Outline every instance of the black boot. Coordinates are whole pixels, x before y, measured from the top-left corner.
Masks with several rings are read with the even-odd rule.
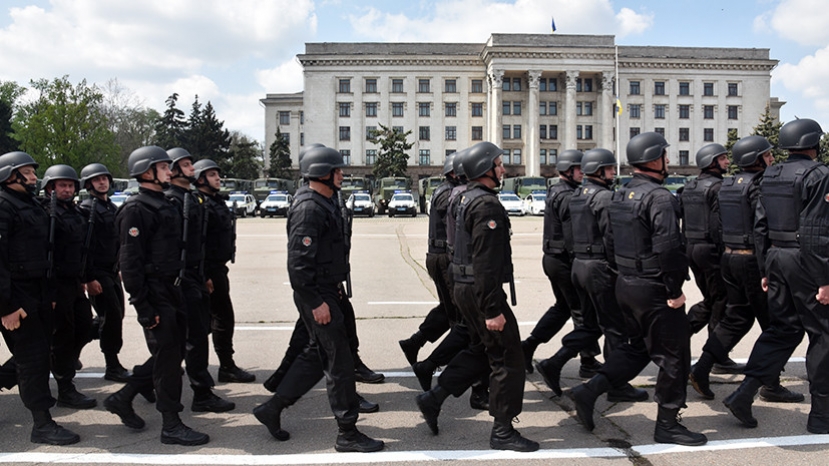
[[[263,384],[264,388],[273,394],[275,392],[282,380],[288,372],[288,368],[284,368],[281,366],[274,371],[274,372]]]
[[[539,450],[539,443],[528,439],[522,436],[518,431],[513,428],[511,421],[500,421],[496,419],[491,432],[490,441],[490,448],[497,450],[508,450],[522,452],[532,452]]]
[[[709,376],[714,363],[714,358],[712,354],[708,352],[703,352],[697,363],[693,366],[691,371],[689,374],[689,379],[695,391],[705,399],[712,400],[715,398],[715,394],[711,390]]]
[[[106,368],[104,377],[106,380],[118,382],[122,383],[126,383],[131,374],[128,370],[121,365],[117,353],[104,353]]]
[[[489,394],[488,387],[481,383],[475,383],[471,388],[471,392],[469,400],[471,409],[487,411],[489,410]]]
[[[753,377],[747,376],[738,389],[726,398],[723,403],[731,412],[745,426],[753,428],[757,426],[758,422],[753,416],[751,410],[754,398],[762,384],[760,380]]]
[[[549,388],[554,392],[556,396],[561,396],[562,392],[560,385],[560,380],[561,370],[568,361],[578,355],[577,351],[570,349],[566,347],[562,347],[558,352],[551,357],[539,362],[536,366],[536,368]]]
[[[595,424],[593,419],[594,405],[599,396],[609,390],[611,387],[609,380],[602,374],[598,374],[585,383],[574,387],[570,392],[570,396],[574,401],[578,419],[589,431],[594,430]]]
[[[291,434],[281,429],[281,412],[288,406],[287,402],[277,395],[274,395],[269,401],[254,408],[253,413],[258,421],[267,427],[271,435],[276,439],[280,441],[285,441],[289,439]]]
[[[537,348],[542,342],[531,334],[529,337],[521,342],[524,357],[525,367],[527,373],[533,373],[533,357],[534,353]]]
[[[741,363],[737,363],[729,358],[726,362],[722,364],[718,363],[714,363],[711,373],[716,374],[743,374],[746,367],[746,365]]]
[[[354,360],[355,380],[358,382],[374,384],[381,383],[383,382],[385,378],[384,374],[375,372],[369,368],[365,364],[358,355],[355,355]]]
[[[438,435],[439,431],[438,426],[438,418],[442,404],[449,395],[449,392],[444,389],[438,384],[428,391],[416,396],[416,403],[422,414],[428,426],[434,435]]]
[[[132,406],[132,401],[138,393],[132,384],[127,384],[118,391],[106,398],[103,403],[106,410],[118,416],[123,424],[128,427],[134,429],[143,429],[145,425],[145,421],[135,413]]]
[[[359,402],[359,413],[373,413],[378,412],[380,408],[379,404],[369,401],[361,395],[357,393],[357,397]]]
[[[218,413],[230,411],[235,409],[235,403],[226,400],[213,393],[209,387],[193,387],[194,391],[193,401],[191,405],[191,411],[196,412],[209,412]]]
[[[80,441],[80,436],[69,430],[64,428],[53,421],[48,410],[42,411],[32,411],[33,419],[33,427],[30,439],[32,443],[48,444],[53,445],[68,445],[76,443]]]
[[[636,388],[627,383],[620,388],[611,388],[607,393],[607,398],[608,402],[616,403],[617,402],[640,402],[647,401],[649,397],[648,392],[643,389]]]
[[[70,380],[66,382],[59,383],[59,388],[57,402],[57,406],[66,407],[74,409],[89,409],[93,408],[97,405],[97,401],[95,399],[78,392],[73,382]]]
[[[220,382],[231,383],[247,383],[254,382],[256,378],[255,375],[240,368],[232,360],[225,365],[221,365],[218,372],[218,379]]]
[[[176,412],[162,412],[163,424],[161,436],[161,442],[164,444],[175,444],[189,446],[203,445],[209,442],[209,435],[195,431],[184,424]]]
[[[678,417],[679,413],[679,409],[671,409],[659,406],[658,413],[654,435],[654,440],[659,443],[666,443],[683,445],[688,446],[699,446],[707,443],[707,438],[704,434],[692,432],[679,423]]]
[[[373,439],[360,432],[356,427],[355,422],[342,423],[338,421],[338,434],[335,445],[335,450],[339,452],[358,452],[363,453],[381,451],[384,447],[384,442],[379,440]]]
[[[778,378],[777,384],[774,386],[764,386],[760,389],[759,394],[760,398],[767,402],[780,403],[797,403],[805,401],[805,396],[800,393],[794,392],[781,385]]]
[[[817,434],[829,434],[829,398],[816,395],[813,394],[811,401],[811,411],[810,411],[807,423],[807,429],[810,433]]]
[[[427,391],[431,389],[433,375],[438,366],[435,363],[427,359],[421,362],[416,362],[413,366],[413,370],[423,391]]]
[[[423,334],[418,329],[410,338],[399,341],[399,345],[410,365],[414,366],[417,361],[417,356],[420,348],[424,346],[427,340]]]
[[[579,371],[579,377],[583,379],[589,379],[595,376],[602,367],[603,365],[597,360],[592,356],[586,356],[582,355],[581,359],[581,363]]]

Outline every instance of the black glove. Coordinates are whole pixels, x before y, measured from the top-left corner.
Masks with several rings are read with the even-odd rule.
[[[140,304],[134,304],[134,306],[138,315],[137,319],[140,325],[145,328],[151,327],[157,324],[156,319],[157,315],[151,304],[144,302]]]

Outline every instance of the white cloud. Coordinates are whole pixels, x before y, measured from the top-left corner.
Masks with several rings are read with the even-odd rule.
[[[829,114],[829,89],[825,84],[829,79],[829,45],[803,58],[796,64],[783,63],[773,71],[772,83],[780,83],[787,89],[793,93],[801,95],[814,103],[814,107],[823,113],[824,121]]]
[[[516,0],[512,3],[490,0],[449,0],[440,2],[432,2],[422,10],[431,13],[421,17],[409,17],[403,14],[389,14],[372,7],[349,17],[354,33],[368,40],[408,42],[420,41],[437,42],[483,42],[493,33],[551,33],[551,17],[555,19],[558,34],[615,34],[620,36],[642,32],[653,24],[653,16],[639,13],[625,7],[617,14],[614,10],[610,0],[585,0],[578,2],[567,0]]]
[[[829,43],[829,10],[824,0],[782,0],[772,12],[764,14],[764,19],[781,37],[791,40],[803,45],[812,45],[823,46]],[[759,21],[755,19],[755,27]]]
[[[301,65],[298,60],[295,58],[281,64],[274,68],[265,70],[260,70],[256,72],[257,80],[260,85],[270,93],[291,93],[303,91],[304,83],[303,70]]]

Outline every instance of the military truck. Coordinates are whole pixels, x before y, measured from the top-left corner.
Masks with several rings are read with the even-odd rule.
[[[388,177],[377,180],[376,183],[374,193],[374,201],[378,212],[381,216],[386,213],[387,206],[395,191],[400,191],[411,190],[412,185],[412,181],[410,177]]]
[[[524,199],[534,191],[547,189],[547,181],[544,177],[536,176],[518,176],[520,177],[505,178],[501,187],[501,192],[511,192],[517,194],[519,198]]]
[[[264,201],[272,191],[277,191],[286,192],[292,195],[295,193],[296,189],[295,181],[281,178],[260,178],[253,181],[253,194],[256,200],[257,205]]]
[[[220,183],[220,190],[219,194],[226,197],[232,192],[245,192],[250,193],[253,188],[253,181],[249,180],[234,178],[221,178]]]
[[[426,178],[418,180],[419,203],[420,213],[427,213],[427,206],[431,198],[433,191],[442,183],[445,178],[441,176],[435,176]]]
[[[364,177],[360,176],[346,175],[343,179],[341,190],[343,199],[348,199],[351,194],[357,191],[365,191],[372,195],[371,183]]]

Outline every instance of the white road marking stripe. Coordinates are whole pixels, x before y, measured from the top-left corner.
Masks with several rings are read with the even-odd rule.
[[[307,464],[354,464],[415,462],[459,460],[496,461],[583,458],[625,458],[626,454],[615,448],[586,448],[582,449],[546,449],[531,453],[485,450],[452,450],[383,452],[364,454],[345,454],[341,453],[276,455],[174,454],[64,453],[40,453],[36,452],[0,453],[0,463],[38,463],[93,464],[107,463],[118,464],[232,465],[284,465]],[[829,435],[804,435],[802,436],[772,437],[713,441],[704,446],[694,447],[659,444],[632,446],[631,450],[644,457],[658,455],[707,451],[716,451],[829,444]]]

